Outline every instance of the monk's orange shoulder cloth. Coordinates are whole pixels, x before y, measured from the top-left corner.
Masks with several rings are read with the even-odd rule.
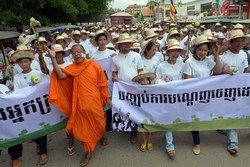
[[[51,74],[50,80],[51,78],[50,84],[49,99],[49,103],[53,104],[55,106],[62,112],[68,116],[71,114],[72,108],[73,82],[74,77],[78,75],[85,69],[94,61],[91,60],[87,60],[80,64],[74,63],[73,64],[68,66],[64,69],[60,69],[65,73],[70,77],[68,77],[64,79],[58,79],[54,71]]]

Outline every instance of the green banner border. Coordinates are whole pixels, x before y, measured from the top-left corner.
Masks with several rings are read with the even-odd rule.
[[[239,129],[250,128],[250,117],[247,117],[243,119],[232,119],[234,118],[228,119],[217,120],[203,121],[195,120],[195,121],[188,123],[175,123],[167,125],[161,124],[147,124],[147,122],[146,121],[144,125],[143,123],[143,127],[139,127],[138,130],[138,131],[143,132],[150,132],[169,131],[167,130],[174,131],[205,131],[223,129]]]
[[[50,126],[48,126],[38,131],[31,133],[30,133],[26,135],[20,136],[16,138],[10,139],[0,139],[0,148],[7,148],[24,142],[41,137],[46,135],[60,130],[65,129],[68,119],[69,118],[65,118],[65,119],[57,124]]]

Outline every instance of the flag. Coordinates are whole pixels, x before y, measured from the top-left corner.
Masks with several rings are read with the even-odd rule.
[[[173,0],[170,0],[170,22],[174,22],[174,15],[177,14],[177,11],[173,3]]]
[[[224,0],[224,1],[221,6],[220,10],[220,14],[224,16],[228,16],[229,12],[230,4],[230,0]]]
[[[170,0],[170,12],[172,15],[177,14],[177,11],[174,5],[173,0]]]

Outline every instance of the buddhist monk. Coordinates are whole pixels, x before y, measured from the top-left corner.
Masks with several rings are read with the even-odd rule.
[[[56,61],[55,55],[55,51],[46,48],[51,57],[53,65],[53,71],[51,75],[51,81],[49,97],[49,102],[56,106],[59,109],[66,114],[69,118],[66,128],[67,131],[73,134],[74,137],[81,141],[82,144],[86,153],[84,158],[80,161],[80,166],[84,167],[88,164],[97,143],[102,137],[105,131],[105,126],[106,126],[104,114],[103,109],[106,103],[111,104],[110,95],[108,91],[108,82],[103,70],[99,64],[89,59],[86,59],[85,49],[81,45],[76,44],[72,48],[71,52],[73,57],[73,64],[70,65],[63,69],[59,67]]]

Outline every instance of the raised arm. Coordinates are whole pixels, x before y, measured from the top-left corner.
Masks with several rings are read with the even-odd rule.
[[[46,46],[45,45],[45,49],[49,54],[50,55],[53,66],[53,69],[56,74],[56,75],[59,79],[63,79],[68,77],[68,75],[62,71],[60,67],[58,66],[55,56],[56,55],[55,51],[50,49]]]

